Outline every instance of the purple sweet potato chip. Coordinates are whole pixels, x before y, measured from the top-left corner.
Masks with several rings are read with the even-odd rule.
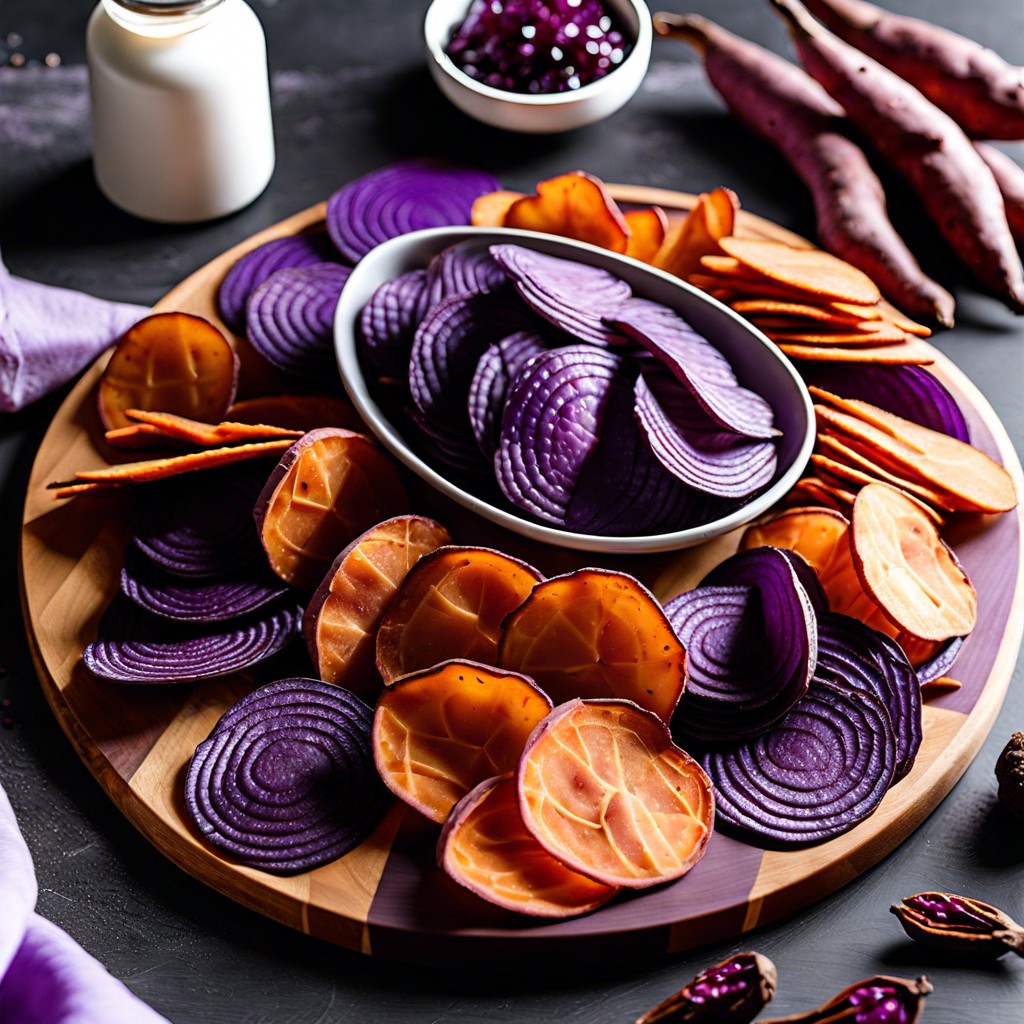
[[[224,714],[207,739],[197,747],[186,774],[185,805],[202,838],[247,865],[282,874],[307,870],[342,856],[363,841],[380,820],[392,799],[374,766],[371,739],[373,711],[348,690],[315,679],[298,677],[273,681],[242,698]]]
[[[123,595],[118,593],[101,617],[96,638],[83,650],[83,662],[94,676],[115,682],[138,684],[154,684],[188,682],[225,675],[250,668],[278,653],[300,632],[302,608],[289,596],[246,617],[223,623],[175,623],[147,612]]]
[[[649,300],[634,298],[606,317],[614,326],[627,334],[658,358],[689,391],[721,427],[757,438],[769,438],[777,435],[772,408],[763,397],[739,384],[728,360],[682,317],[667,307]]]
[[[326,216],[327,230],[339,251],[353,263],[383,241],[415,230],[441,226],[470,224],[473,201],[482,194],[500,189],[500,182],[491,175],[478,169],[439,160],[419,159],[398,162],[372,171],[345,185],[328,199]]]
[[[608,271],[571,260],[545,254],[513,244],[497,244],[490,251],[512,281],[525,302],[539,314],[565,332],[579,339],[599,346],[622,345],[628,341],[621,331],[606,321],[632,293],[630,286],[624,281]]]
[[[654,454],[666,469],[690,487],[716,496],[736,499],[749,497],[771,482],[777,466],[776,448],[771,440],[753,438],[720,428],[707,414],[705,410],[671,373],[661,367],[647,367],[637,380],[635,390],[635,409],[637,418]]]
[[[246,306],[253,291],[277,270],[300,267],[325,262],[340,261],[341,257],[325,231],[321,230],[273,239],[251,250],[238,259],[228,271],[217,292],[218,311],[227,326],[237,334],[244,335],[246,327]]]
[[[587,459],[598,444],[604,408],[622,360],[607,350],[582,344],[549,350],[537,356],[526,365],[509,389],[494,466],[499,485],[508,500],[519,508],[561,526]]]
[[[192,579],[166,572],[149,559],[137,554],[137,549],[129,548],[120,579],[121,591],[136,604],[155,615],[181,622],[217,622],[244,616],[285,595],[289,588],[263,564],[255,563],[246,570],[226,577]]]
[[[192,577],[214,577],[236,572],[265,559],[253,519],[253,509],[272,468],[269,460],[260,460],[149,484],[138,493],[129,518],[134,544],[142,553],[169,572]]]
[[[360,334],[364,352],[377,371],[382,375],[405,379],[408,374],[410,353],[415,330],[429,307],[429,293],[426,270],[418,267],[379,285],[360,313]]]
[[[306,266],[275,271],[253,291],[246,308],[246,333],[255,350],[274,367],[290,376],[317,383],[337,373],[333,342],[333,326],[335,307],[352,268],[336,263],[318,263]]]
[[[409,363],[409,380],[411,396],[418,409],[428,418],[446,423],[469,433],[467,402],[470,383],[481,355],[492,344],[517,331],[535,329],[541,323],[513,294],[477,293],[451,296],[430,309],[415,333]]]
[[[502,268],[487,250],[477,250],[461,245],[455,245],[446,248],[432,258],[426,269],[428,281],[429,302],[431,306],[452,295],[502,290],[510,287],[509,280]]]
[[[470,383],[467,404],[471,428],[479,448],[489,460],[497,449],[501,421],[508,389],[515,378],[528,361],[545,350],[547,346],[542,336],[532,331],[518,331],[488,347],[480,357]]]

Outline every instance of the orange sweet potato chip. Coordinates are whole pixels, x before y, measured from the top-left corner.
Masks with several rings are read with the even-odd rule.
[[[864,589],[898,628],[922,640],[941,641],[970,634],[977,621],[977,594],[956,558],[942,541],[934,524],[923,512],[919,504],[888,484],[867,485],[858,492],[851,520],[851,545],[856,572]]]
[[[887,365],[928,365],[935,361],[934,351],[912,340],[903,342],[853,346],[831,346],[781,341],[777,343],[780,350],[790,358],[811,361],[872,363]]]
[[[629,227],[620,209],[601,180],[582,171],[573,171],[538,183],[536,195],[525,196],[512,202],[505,214],[503,222],[506,227],[550,233],[594,244],[617,253],[626,253],[628,244]]]
[[[673,743],[664,721],[628,702],[611,700],[572,700],[557,707],[534,732],[517,770],[520,809],[526,826],[545,849],[571,869],[603,883],[643,889],[687,874],[703,855],[711,833],[714,799],[711,782],[698,763]]]
[[[821,250],[798,248],[773,241],[728,236],[719,240],[719,245],[726,254],[732,256],[749,268],[771,279],[795,286],[807,292],[855,303],[874,304],[880,300],[879,289],[866,274],[844,261]]]
[[[438,843],[437,862],[452,879],[493,904],[528,916],[557,919],[584,914],[604,904],[621,890],[586,877],[567,867],[545,850],[525,826],[519,809],[518,790],[514,776],[504,775],[480,783],[457,804],[446,821]]]
[[[818,420],[881,452],[889,464],[899,467],[900,474],[940,491],[948,497],[951,507],[963,511],[986,512],[1004,512],[1016,507],[1017,499],[1014,483],[1008,472],[987,455],[971,445],[942,433],[911,422],[861,400],[844,399],[813,387],[812,392],[820,402],[815,407]]]
[[[658,602],[636,579],[622,572],[587,568],[552,577],[537,585],[523,603],[505,619],[498,649],[498,665],[530,675],[558,704],[575,697],[596,698],[614,697],[630,699],[667,722],[681,695],[685,680],[685,652]]]
[[[648,207],[642,209],[625,211],[624,216],[629,232],[626,251],[627,255],[646,263],[652,263],[663,243],[668,229],[668,220],[663,210],[658,207]]]
[[[434,821],[443,822],[455,804],[479,782],[515,769],[532,730],[551,711],[551,700],[526,677],[467,660],[451,660],[401,678],[383,692],[377,701],[372,732],[373,757],[384,782],[398,797]]]
[[[688,281],[690,274],[701,272],[701,257],[722,253],[719,241],[722,237],[732,234],[739,205],[737,195],[728,188],[721,187],[701,194],[693,208],[668,234],[653,260],[653,265]]]
[[[505,218],[511,205],[518,200],[524,197],[525,193],[509,190],[500,190],[483,194],[474,201],[471,211],[471,225],[482,227],[498,227],[505,226]]]

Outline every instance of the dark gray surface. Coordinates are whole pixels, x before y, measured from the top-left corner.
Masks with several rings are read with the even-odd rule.
[[[131,988],[177,1024],[349,1021],[547,1021],[628,1022],[719,958],[745,947],[773,958],[781,977],[773,1015],[810,1008],[849,983],[873,973],[927,974],[936,986],[923,1018],[930,1022],[1018,1022],[1024,1005],[1024,961],[978,966],[938,960],[910,944],[886,908],[903,894],[934,888],[974,895],[1024,918],[1024,826],[996,807],[993,763],[1012,731],[1024,728],[1024,669],[1018,660],[1008,698],[982,751],[944,803],[895,853],[844,889],[778,926],[636,969],[599,968],[506,977],[469,974],[457,963],[431,972],[363,957],[304,937],[235,905],[173,867],[126,822],[77,759],[40,694],[26,648],[17,594],[17,537],[23,493],[33,452],[61,395],[0,422],[0,570],[8,584],[0,594],[0,695],[11,724],[0,729],[0,775],[34,854],[40,882],[39,911],[67,930]],[[255,231],[312,204],[355,175],[405,155],[434,153],[483,164],[514,189],[577,166],[603,178],[697,192],[723,183],[737,190],[746,209],[811,235],[810,203],[782,160],[724,115],[687,46],[657,39],[651,71],[638,98],[602,125],[555,137],[514,137],[477,126],[449,107],[430,82],[420,50],[419,27],[426,0],[254,0],[267,29],[273,74],[279,165],[269,190],[247,210],[217,223],[191,228],[154,228],[120,213],[99,196],[91,179],[84,51],[88,0],[5,0],[0,18],[0,62],[15,48],[29,60],[24,68],[0,68],[0,247],[12,272],[114,298],[149,303],[216,254]],[[896,211],[930,266],[958,295],[958,327],[933,339],[975,382],[1004,422],[1018,452],[1024,451],[1024,323],[967,283],[906,206]],[[992,46],[1024,65],[1024,5],[1019,1],[892,0],[892,8],[925,16]],[[664,6],[706,13],[727,27],[791,57],[786,34],[764,0],[705,0]],[[41,64],[48,52],[61,55],[56,69]],[[1004,147],[1024,163],[1024,145]]]

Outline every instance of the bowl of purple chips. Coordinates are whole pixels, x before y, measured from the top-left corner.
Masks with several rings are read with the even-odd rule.
[[[752,521],[783,497],[801,475],[814,444],[814,416],[808,391],[790,362],[769,340],[732,310],[665,272],[586,243],[517,229],[446,227],[411,232],[384,242],[362,258],[345,285],[335,313],[335,351],[344,385],[360,414],[386,448],[428,484],[481,517],[535,540],[580,550],[616,553],[649,553],[695,546]]]
[[[617,111],[635,94],[647,72],[652,48],[652,28],[649,10],[641,0],[434,0],[424,18],[424,34],[430,72],[445,97],[476,120],[507,130],[529,133],[550,133],[571,130],[599,120]]]

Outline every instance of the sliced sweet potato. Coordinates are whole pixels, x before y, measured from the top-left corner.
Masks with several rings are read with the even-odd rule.
[[[575,700],[559,705],[535,730],[517,768],[520,808],[526,826],[545,849],[571,869],[608,885],[641,889],[683,876],[704,856],[715,814],[712,784],[698,763],[673,743],[667,726],[659,717],[625,700]]]
[[[571,870],[546,851],[526,828],[519,809],[518,791],[513,774],[507,774],[480,783],[458,803],[446,820],[437,847],[437,863],[452,879],[493,904],[530,916],[556,919],[577,916],[602,906],[621,890],[590,879]]]
[[[157,439],[187,443],[198,446],[218,446],[252,441],[288,438],[295,439],[302,435],[303,431],[266,424],[251,424],[227,420],[212,424],[168,412],[127,409],[124,415],[132,422],[126,427],[106,432],[106,440],[116,446],[134,437],[152,440]]]
[[[654,258],[653,265],[687,281],[692,273],[701,272],[701,257],[723,253],[718,240],[733,233],[739,202],[736,194],[729,189],[720,186],[707,193],[701,193],[692,209],[676,226],[670,229],[661,247]]]
[[[794,510],[806,507],[821,507],[847,515],[852,509],[852,505],[855,495],[833,487],[816,476],[806,476],[799,479],[790,491],[785,500],[788,507]]]
[[[881,297],[878,288],[868,276],[847,262],[821,250],[808,248],[797,248],[777,241],[741,238],[731,235],[718,240],[720,248],[746,267],[772,280],[796,287],[803,291],[849,302],[868,304],[877,303]]]
[[[625,211],[624,216],[629,232],[627,242],[626,255],[647,263],[652,263],[663,243],[668,229],[668,218],[660,207],[647,207],[647,208]]]
[[[934,351],[915,340],[910,341],[849,347],[816,345],[781,341],[777,344],[779,349],[790,358],[813,361],[850,362],[896,365],[928,365],[935,361]]]
[[[819,421],[878,451],[890,467],[897,466],[901,475],[943,492],[950,502],[949,508],[965,511],[994,513],[1008,511],[1016,506],[1017,497],[1013,481],[1008,472],[987,455],[971,445],[945,434],[911,422],[861,400],[844,399],[817,388],[811,388],[814,397],[820,400],[815,409]]]
[[[98,383],[97,406],[102,425],[108,430],[126,426],[131,422],[124,413],[129,408],[166,411],[208,422],[220,421],[234,399],[238,382],[240,360],[226,337],[210,321],[181,311],[148,315],[127,331],[117,343]]]
[[[944,544],[933,523],[922,511],[918,504],[890,485],[879,483],[866,486],[859,491],[853,508],[851,546],[855,568],[864,589],[897,627],[915,637],[925,640],[940,641],[969,634],[975,626],[977,617],[977,595],[971,582],[948,546]]]
[[[289,438],[211,449],[175,456],[127,463],[95,469],[76,471],[75,482],[54,482],[47,485],[59,498],[106,486],[121,486],[164,479],[190,472],[216,468],[230,463],[280,454],[293,444]]]
[[[406,511],[407,496],[397,464],[367,436],[340,428],[319,428],[308,432],[290,445],[272,472],[253,510],[258,531],[272,571],[293,586],[312,589],[319,584],[340,551],[371,525]]]
[[[622,212],[601,180],[583,171],[573,171],[539,182],[536,187],[536,194],[516,200],[507,209],[504,219],[505,227],[545,232],[584,241],[620,253],[626,253],[629,229]]]
[[[574,698],[622,698],[631,700],[668,722],[685,686],[685,653],[660,604],[641,583],[626,573],[587,567],[554,577],[537,585],[523,603],[505,620],[497,653],[499,666],[531,676],[558,704]]]
[[[383,684],[375,667],[376,632],[385,610],[408,572],[420,557],[451,541],[448,531],[434,520],[418,515],[404,515],[376,524],[359,536],[338,555],[306,607],[303,619],[303,635],[316,671],[322,680],[343,686],[363,696],[376,696]]]
[[[480,195],[473,203],[471,211],[471,225],[482,227],[498,227],[505,226],[505,217],[512,204],[526,195],[522,192],[507,190],[499,190]]]
[[[351,404],[344,398],[333,395],[303,394],[274,394],[255,397],[233,403],[227,412],[226,418],[233,421],[252,424],[270,424],[303,432],[322,427],[338,427],[365,433],[365,425]]]
[[[419,672],[408,674],[383,691],[377,702],[372,733],[374,759],[384,783],[402,800],[431,819],[442,823],[456,803],[479,783],[494,776],[514,770],[534,728],[551,711],[551,701],[531,680],[521,674],[505,672],[471,660],[450,660]]]
[[[378,671],[386,685],[408,672],[420,670],[449,659],[462,658],[495,665],[502,621],[508,613],[521,604],[542,577],[538,570],[516,558],[489,548],[451,545],[439,548],[422,558],[405,577],[381,621],[377,634],[376,657]]]

